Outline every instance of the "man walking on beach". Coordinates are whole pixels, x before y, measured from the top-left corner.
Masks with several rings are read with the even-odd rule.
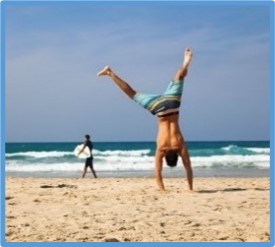
[[[86,159],[83,171],[82,178],[84,178],[87,172],[88,167],[90,167],[90,168],[92,172],[94,177],[97,178],[97,176],[93,166],[93,154],[92,156],[93,145],[91,141],[90,140],[90,135],[85,135],[85,138],[83,148],[79,151],[78,155],[82,153],[84,151],[85,147],[88,147],[90,151],[90,157]]]
[[[187,174],[189,189],[193,191],[193,173],[190,159],[188,151],[184,141],[183,135],[181,133],[179,123],[179,109],[181,102],[181,98],[185,76],[187,75],[187,70],[190,64],[192,56],[192,51],[186,48],[184,56],[184,61],[181,67],[179,68],[164,94],[160,95],[144,94],[136,92],[130,85],[115,74],[109,66],[103,67],[105,68],[98,73],[98,76],[109,76],[117,85],[121,90],[140,105],[151,112],[153,115],[157,115],[158,119],[158,126],[157,147],[155,155],[155,174],[158,187],[160,191],[165,191],[165,189],[162,177],[163,158],[165,158],[168,166],[176,166],[179,154],[181,157]]]

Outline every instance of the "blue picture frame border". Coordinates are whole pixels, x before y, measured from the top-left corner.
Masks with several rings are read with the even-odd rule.
[[[55,246],[59,247],[66,246],[94,246],[98,245],[105,246],[116,246],[120,245],[129,246],[158,246],[171,245],[180,247],[181,246],[201,246],[205,247],[212,246],[238,246],[265,247],[274,246],[274,123],[274,69],[274,17],[275,5],[274,1],[269,0],[257,1],[205,1],[132,1],[106,1],[101,1],[0,1],[0,11],[1,15],[0,19],[1,31],[1,60],[0,64],[1,80],[1,88],[0,92],[1,96],[0,104],[1,112],[1,134],[0,151],[1,161],[0,178],[1,192],[0,196],[1,200],[0,207],[1,214],[0,221],[0,247],[24,247]],[[100,242],[87,242],[83,243],[75,242],[6,242],[5,239],[5,11],[8,6],[28,6],[32,5],[39,6],[64,6],[99,5],[111,4],[109,3],[119,5],[139,4],[154,5],[169,5],[173,4],[194,5],[226,5],[230,6],[234,5],[267,6],[270,8],[270,87],[270,170],[270,242],[233,242],[170,242],[139,242],[108,243]]]

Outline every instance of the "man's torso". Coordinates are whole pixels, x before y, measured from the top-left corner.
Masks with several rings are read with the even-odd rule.
[[[91,155],[92,157],[92,152],[93,146],[92,142],[90,140],[86,140],[85,142],[85,146],[86,146],[90,149]]]
[[[158,118],[158,127],[159,127],[157,139],[157,149],[160,151],[165,151],[173,149],[174,150],[181,150],[183,146],[183,136],[182,136],[178,122],[179,116],[177,115],[173,115],[175,116],[171,116],[162,118]]]

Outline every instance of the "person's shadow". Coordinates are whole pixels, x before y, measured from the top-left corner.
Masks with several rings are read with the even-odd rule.
[[[227,188],[225,189],[221,189],[205,190],[198,190],[197,193],[210,193],[225,192],[234,192],[245,191],[248,189],[238,188]],[[269,191],[269,189],[258,188],[254,188],[254,190],[261,191]]]
[[[58,185],[54,186],[56,185],[43,185],[39,187],[41,188],[77,188],[77,186],[75,185],[59,184]]]

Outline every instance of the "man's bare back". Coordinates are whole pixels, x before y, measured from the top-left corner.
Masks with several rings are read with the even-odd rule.
[[[158,128],[157,145],[157,149],[160,151],[176,150],[180,150],[182,147],[183,139],[178,122],[179,115],[174,115],[169,117],[159,118],[158,121]]]

